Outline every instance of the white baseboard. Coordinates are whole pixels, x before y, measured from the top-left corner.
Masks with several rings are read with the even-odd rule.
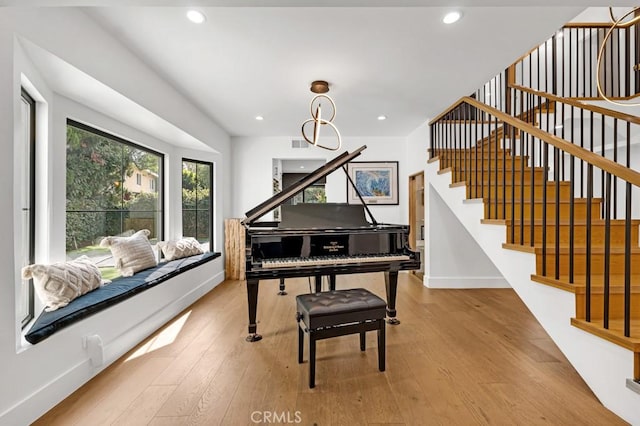
[[[470,289],[493,288],[511,288],[508,282],[502,277],[431,277],[425,276],[423,281],[425,286],[429,288],[444,289]]]

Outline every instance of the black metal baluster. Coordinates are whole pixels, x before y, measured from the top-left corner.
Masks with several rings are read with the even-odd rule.
[[[586,296],[585,319],[587,322],[591,322],[591,264],[590,260],[591,256],[591,207],[593,196],[593,165],[587,162],[587,190],[586,235],[586,246],[585,261],[586,269],[585,273],[586,277],[585,288]]]
[[[604,288],[603,325],[605,329],[609,329],[610,292],[610,269],[611,255],[610,242],[611,237],[610,232],[611,208],[611,174],[607,172],[606,177],[605,213],[605,231],[604,266]]]
[[[624,288],[624,335],[629,338],[631,333],[630,327],[631,309],[631,218],[632,212],[631,208],[632,194],[632,188],[631,183],[626,182],[626,206],[625,229],[625,246],[624,259],[625,265]]]
[[[520,244],[524,246],[524,200],[525,196],[524,189],[524,179],[525,157],[524,153],[525,141],[525,134],[523,130],[520,130],[520,196],[519,200],[520,206]]]
[[[555,261],[555,279],[559,279],[560,263],[560,192],[560,177],[558,172],[560,159],[560,150],[556,147],[554,147],[554,170],[555,192],[555,254],[556,252]],[[545,202],[545,208],[546,206],[546,200]],[[546,181],[545,186],[546,188]],[[546,214],[546,207],[545,212]]]
[[[495,184],[494,199],[495,197],[494,206],[494,213],[496,220],[499,216],[498,205],[499,201],[498,198],[499,194],[498,187],[498,175],[500,169],[498,163],[498,152],[500,148],[499,133],[499,123],[497,115],[495,118],[495,127],[494,131],[495,135],[495,145],[494,156],[495,174],[494,181],[495,179]],[[502,128],[504,132],[504,122]]]
[[[547,62],[548,62],[548,56],[549,50],[548,46],[549,44],[548,39],[546,42],[545,40],[545,45],[544,52],[545,50],[544,65],[543,63],[544,69],[544,81],[545,87],[544,92],[550,92],[548,82],[548,68],[549,66]],[[551,89],[551,93],[553,93],[552,91]]]
[[[515,141],[516,134],[516,130],[515,126],[511,126],[511,144],[510,142],[511,154],[510,156],[511,160],[511,214],[510,220],[511,224],[511,234],[510,243],[513,244],[515,243],[515,184],[515,172],[516,150],[514,145]]]
[[[617,143],[617,137],[618,133],[617,129],[618,123],[618,119],[614,117],[613,134],[614,132],[613,139],[613,161],[617,163],[618,162]],[[613,183],[613,219],[617,219],[617,183],[618,179],[616,178]]]
[[[601,114],[601,155],[604,159],[606,157],[605,146],[605,118],[604,114]],[[600,194],[603,195],[605,191],[605,171],[601,169],[601,190]]]
[[[625,92],[624,96],[631,96],[630,89],[630,62],[629,64],[630,58],[630,29],[625,27],[625,56],[624,54],[625,62],[624,68],[625,70]]]
[[[463,178],[466,184],[468,176],[468,143],[467,132],[468,128],[467,123],[467,117],[469,114],[469,104],[463,104],[464,108],[463,110],[464,114],[462,126],[463,126],[462,130],[464,134],[464,147],[462,155],[463,155]]]
[[[506,143],[508,128],[507,124],[504,121],[502,124],[503,133],[502,131],[502,218],[506,220]],[[496,192],[496,206],[497,202],[498,195]],[[497,150],[496,152],[496,162],[497,160]]]
[[[531,145],[530,153],[531,151],[530,184],[531,184],[530,193],[530,246],[534,246],[535,235],[534,230],[535,226],[534,225],[535,215],[534,211],[535,179],[535,147]],[[531,137],[531,144],[535,146],[535,137]],[[525,209],[524,203],[521,207],[522,211]]]
[[[484,152],[485,154],[484,139],[484,128],[485,118],[485,114],[483,111],[483,121],[481,124],[481,141],[482,145],[480,151],[481,160],[480,163],[481,164],[480,168],[481,172],[480,187],[483,199],[485,195],[484,186],[485,188],[484,179],[484,161],[485,157]],[[490,122],[490,116],[489,118],[489,124]],[[489,128],[490,130],[490,123]]]
[[[584,110],[582,107],[580,110],[580,125],[581,123],[580,132],[580,147],[584,149]],[[580,159],[580,197],[584,199],[584,160]]]
[[[541,75],[540,68],[540,48],[538,45],[537,52],[537,84],[536,89],[540,91],[541,91],[540,84],[540,73]]]
[[[478,138],[478,112],[476,108],[475,125],[475,132],[474,136],[475,142],[474,146],[475,152],[475,158],[474,185],[474,198],[478,198],[478,147],[479,143]],[[483,125],[481,122],[481,126]]]
[[[542,199],[542,272],[542,276],[547,276],[546,270],[547,260],[547,201],[548,163],[548,143],[542,141],[540,141],[543,146],[542,158],[543,176]],[[535,206],[534,199],[532,196],[532,205]],[[532,207],[531,211],[533,216],[534,209]],[[534,184],[531,188],[535,189]]]
[[[575,171],[575,158],[572,154],[570,157],[570,196],[569,241],[569,281],[572,285],[574,282],[574,262],[575,240],[575,205],[574,201]]]

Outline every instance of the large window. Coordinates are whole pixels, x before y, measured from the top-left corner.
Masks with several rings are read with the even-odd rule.
[[[194,160],[183,159],[182,165],[182,210],[183,232],[183,237],[194,237],[200,242],[205,250],[213,250],[212,244],[213,238],[212,215],[212,209],[213,205],[212,198],[213,164]]]
[[[22,250],[21,257],[22,267],[34,263],[35,251],[35,157],[36,139],[35,135],[36,123],[36,105],[34,100],[26,91],[22,89],[21,104],[21,132],[22,138],[20,150],[22,159],[21,169],[22,173],[20,189],[21,195],[21,244]],[[23,327],[34,317],[34,292],[32,280],[21,280],[20,285],[20,303],[18,307],[18,314]]]
[[[105,278],[110,279],[117,275],[109,249],[100,247],[100,240],[106,236],[126,236],[144,228],[150,231],[150,240],[153,244],[162,238],[163,223],[162,174],[163,156],[125,140],[68,119],[67,126],[67,169],[66,244],[67,258],[72,259],[86,254],[100,267]]]

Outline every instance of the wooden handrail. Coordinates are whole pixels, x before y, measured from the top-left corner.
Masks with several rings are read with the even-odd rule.
[[[459,105],[465,101],[466,97],[462,97],[443,112],[430,121],[428,124],[431,125],[443,118],[446,114],[453,110]]]
[[[611,28],[614,23],[612,22],[589,22],[585,23],[573,22],[569,22],[562,27],[567,28]],[[627,28],[637,23],[637,19],[633,19],[630,21],[618,24],[616,28]]]
[[[501,121],[527,133],[568,153],[575,157],[595,166],[640,188],[640,173],[599,155],[554,136],[523,121],[485,104],[470,97],[463,97],[429,123],[430,126],[440,119],[450,111],[462,103],[468,104],[478,109],[486,112],[496,117]]]
[[[537,90],[514,84],[509,86],[512,88],[557,102],[573,106],[600,114],[626,121],[636,124],[640,124],[640,117],[623,113],[618,111],[602,107],[581,102],[571,98],[564,98],[556,96],[546,92],[541,92]]]

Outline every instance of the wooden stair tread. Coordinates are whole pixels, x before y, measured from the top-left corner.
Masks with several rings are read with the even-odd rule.
[[[502,246],[505,249],[513,250],[528,253],[535,254],[535,248],[534,246],[515,244],[507,243],[503,243]]]
[[[536,254],[542,254],[542,247],[536,245],[532,246],[528,244],[526,245],[506,243],[503,243],[503,248],[518,251]],[[625,248],[612,246],[608,251],[612,254],[625,254]],[[591,254],[604,254],[605,250],[603,246],[592,246],[591,250]],[[560,254],[569,254],[570,250],[569,246],[563,243],[559,247]],[[586,254],[586,247],[574,246],[574,254]],[[546,247],[546,254],[555,254],[555,242]],[[640,247],[631,247],[631,254],[640,254]]]
[[[579,294],[585,294],[586,288],[586,275],[574,275],[574,282],[570,284],[568,275],[562,273],[557,280],[553,277],[536,274],[531,274],[531,280],[540,283],[554,286]],[[624,293],[624,275],[615,274],[617,275],[610,275],[610,290],[615,294],[619,294]],[[604,276],[594,274],[591,278],[591,290],[597,294],[601,294],[604,286]],[[631,289],[632,293],[636,294],[640,293],[640,275],[631,275]]]
[[[500,167],[496,170],[496,168],[474,168],[473,167],[466,169],[461,168],[460,167],[461,171],[466,170],[473,172],[477,171],[479,175],[483,170],[487,175],[490,171],[493,174],[504,171],[509,172],[518,172],[522,171],[520,168],[514,168],[513,170],[509,167],[504,168]],[[529,171],[534,170],[538,172],[542,172],[546,169],[544,167],[534,166],[536,167],[525,166],[524,171]],[[447,169],[454,169],[458,168],[454,165],[447,167]],[[552,180],[548,182],[553,182]]]
[[[634,352],[640,352],[640,320],[631,320],[631,337],[625,337],[623,333],[623,320],[611,319],[609,322],[609,329],[605,329],[600,322],[587,322],[586,320],[571,318],[571,324],[581,329],[618,345],[626,348]]]
[[[588,204],[588,199],[586,198],[574,198],[574,204]],[[503,198],[498,198],[497,201],[499,203],[511,204],[512,199],[507,199],[505,203]],[[495,198],[491,199],[487,197],[484,197],[483,200],[485,203],[490,202],[495,204],[496,200]],[[555,204],[555,197],[547,197],[547,204]],[[602,198],[592,198],[592,203],[602,202]],[[566,200],[560,199],[560,204],[570,204],[570,200]],[[534,198],[534,203],[542,203],[543,199]],[[530,198],[526,197],[523,201],[527,204],[531,204]],[[517,199],[512,200],[516,203],[520,203],[522,201]]]
[[[485,181],[478,181],[477,186],[480,186],[480,183],[484,183],[484,185],[490,184],[495,187],[495,182],[493,181],[489,182]],[[545,181],[538,180],[534,180],[534,186],[543,186]],[[561,187],[566,186],[564,187],[570,186],[570,183],[565,181],[559,181]],[[546,181],[547,186],[555,186],[555,181]],[[512,186],[509,178],[506,182],[506,187]],[[531,182],[525,179],[525,186],[531,186]],[[498,186],[503,186],[501,180],[498,181]],[[514,186],[519,186],[520,181],[516,180],[516,185]],[[471,186],[473,187],[475,185],[475,184]]]
[[[606,222],[603,218],[591,219],[591,226],[605,226]],[[626,224],[624,219],[610,219],[610,226],[625,226]],[[574,222],[574,226],[586,226],[586,220],[580,219],[576,219]],[[561,219],[558,223],[562,226],[570,226],[570,221],[566,219]],[[546,226],[555,226],[555,222],[554,218],[547,218]],[[633,219],[630,221],[632,226],[636,226],[640,225],[640,219]],[[533,222],[534,225],[542,225],[543,223],[542,219],[535,219]],[[507,226],[511,225],[511,219],[499,219],[504,221]],[[531,225],[531,220],[524,220],[524,226]],[[516,226],[520,226],[520,222],[517,218],[513,221]]]
[[[494,224],[498,223],[508,225],[506,226],[511,226],[511,219],[481,219],[481,223],[485,223]],[[606,223],[604,219],[598,219],[592,219],[591,226],[605,226]],[[611,226],[622,226],[626,225],[624,220],[613,220],[609,221]],[[576,219],[574,222],[574,226],[586,226],[586,221],[581,219]],[[562,218],[559,223],[562,226],[570,226],[570,221]],[[555,226],[554,218],[547,218],[547,226]],[[536,226],[542,226],[543,223],[541,219],[535,219],[533,223]],[[631,225],[636,226],[640,225],[640,220],[633,219],[635,220],[631,220]],[[524,225],[527,226],[531,225],[531,221],[525,218]],[[520,226],[520,220],[517,218],[513,221],[516,226]]]

